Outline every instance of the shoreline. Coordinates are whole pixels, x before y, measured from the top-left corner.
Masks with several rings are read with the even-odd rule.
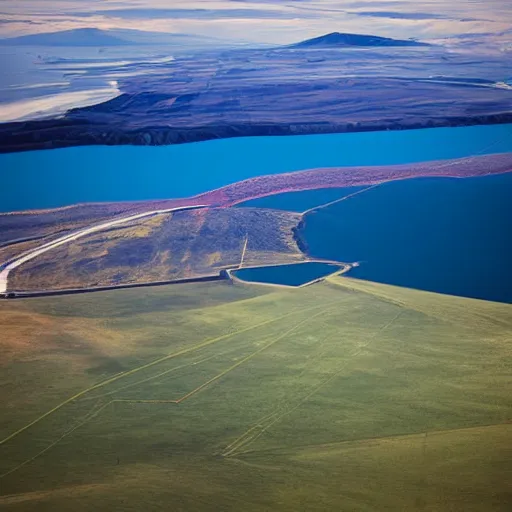
[[[385,131],[400,131],[435,128],[445,128],[508,124],[512,123],[512,112],[505,113],[452,117],[421,122],[376,122],[335,124],[329,123],[310,123],[298,124],[282,123],[251,125],[206,125],[193,128],[153,127],[146,127],[138,129],[127,129],[120,126],[110,126],[106,124],[93,123],[82,119],[62,118],[12,122],[0,124],[0,154],[73,147],[102,145],[111,146],[129,145],[138,146],[166,146],[213,140],[244,137],[355,133]]]
[[[53,208],[37,208],[0,212],[0,223],[3,216],[43,215],[64,214],[70,210],[78,208],[107,208],[117,209],[119,214],[139,213],[152,209],[157,209],[191,205],[205,205],[212,208],[220,208],[236,206],[252,200],[284,193],[321,189],[342,188],[361,186],[372,186],[391,181],[422,178],[469,178],[484,177],[512,172],[512,152],[479,154],[458,158],[439,160],[430,160],[413,163],[365,166],[329,167],[318,167],[295,171],[262,175],[245,179],[187,197],[126,201],[103,201],[80,202],[73,204],[57,206]]]

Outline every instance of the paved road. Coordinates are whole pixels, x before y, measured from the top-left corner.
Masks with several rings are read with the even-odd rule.
[[[202,208],[208,207],[208,205],[192,205],[190,206],[184,206],[167,209],[155,210],[132,215],[124,218],[120,218],[99,224],[73,232],[26,252],[2,265],[0,265],[0,294],[6,294],[8,285],[8,278],[10,271],[50,250],[82,237],[128,222],[146,217],[178,211]]]

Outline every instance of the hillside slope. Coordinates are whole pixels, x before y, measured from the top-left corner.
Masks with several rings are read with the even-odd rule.
[[[218,283],[172,286],[0,303],[0,328],[4,335],[0,360],[5,377],[0,399],[0,504],[14,511],[51,510],[163,510],[216,510],[339,511],[426,510],[505,511],[509,509],[511,460],[506,448],[512,443],[510,356],[512,306],[447,296],[342,278],[331,278],[326,282],[294,291]]]
[[[17,268],[9,277],[9,289],[34,291],[41,290],[151,282],[218,274],[222,268],[239,266],[245,246],[244,264],[286,263],[304,259],[293,238],[293,228],[299,223],[300,215],[295,213],[255,209],[213,209],[178,212],[140,219],[89,235],[51,250]]]

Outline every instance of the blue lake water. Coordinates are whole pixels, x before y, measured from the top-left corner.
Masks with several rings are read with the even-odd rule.
[[[243,268],[232,272],[232,274],[242,280],[251,282],[273,284],[292,286],[299,286],[328,275],[332,274],[341,269],[339,265],[317,262],[306,262],[304,263],[279,265],[263,267],[249,268]]]
[[[286,192],[249,200],[238,204],[237,207],[243,207],[264,208],[282,210],[302,213],[311,208],[331,202],[340,199],[363,189],[365,187],[346,187],[342,188],[320,189],[291,192]]]
[[[326,166],[383,165],[462,157],[475,154],[486,154],[512,151],[512,124],[465,127],[359,133],[272,137],[252,137],[227,139],[171,146],[150,147],[146,146],[90,146],[0,155],[0,212],[52,207],[84,202],[142,200],[189,196],[257,175],[279,173]]]
[[[309,254],[314,257],[350,262],[361,261],[360,267],[351,270],[349,276],[374,281],[450,294],[512,303],[512,173],[493,176],[461,179],[451,178],[420,178],[386,183],[346,200],[306,215],[304,227],[300,231],[300,235],[306,242]]]

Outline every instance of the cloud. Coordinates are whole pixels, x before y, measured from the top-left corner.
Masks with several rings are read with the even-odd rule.
[[[433,13],[415,12],[405,12],[383,11],[346,11],[349,14],[365,17],[382,18],[394,19],[411,20],[435,20],[444,19],[463,22],[480,21],[476,18],[470,18],[466,17],[460,18],[454,18],[446,15]]]
[[[0,19],[0,25],[18,23],[22,23],[30,25],[40,25],[44,23],[36,21],[29,19]]]
[[[133,19],[204,19],[208,20],[229,18],[236,19],[293,19],[298,16],[291,11],[281,10],[245,9],[205,9],[201,8],[191,9],[163,8],[128,8],[126,9],[117,9],[99,10],[83,12],[69,12],[70,15],[79,17],[106,16],[114,18]]]
[[[219,0],[120,0],[113,1],[96,0],[0,0],[2,11],[9,14],[1,17],[13,19],[0,25],[0,38],[28,34],[90,27],[104,29],[136,29],[153,32],[174,32],[207,36],[238,41],[277,44],[286,44],[334,31],[371,34],[396,38],[447,38],[465,33],[497,33],[512,25],[512,0],[483,0],[476,2],[448,2],[444,0]]]
[[[417,12],[409,13],[403,12],[381,11],[346,11],[350,14],[364,17],[387,18],[393,19],[416,20],[443,19],[448,19],[445,15],[438,14]]]

